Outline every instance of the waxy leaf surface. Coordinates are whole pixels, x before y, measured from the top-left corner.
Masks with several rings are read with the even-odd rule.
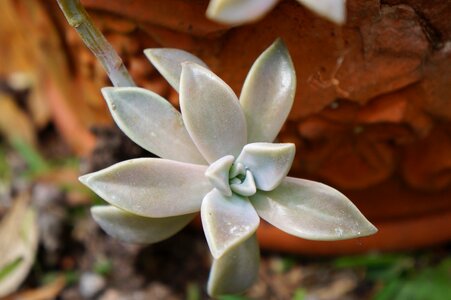
[[[207,67],[205,63],[197,57],[190,53],[183,50],[178,49],[164,48],[157,48],[155,49],[148,49],[144,50],[144,53],[149,60],[174,89],[178,92],[180,84],[180,79],[182,68],[181,64],[184,62],[192,62],[202,66]]]
[[[248,169],[245,174],[245,178],[241,183],[240,179],[239,182],[234,182],[237,178],[232,181],[230,185],[231,190],[236,193],[242,196],[250,196],[255,194],[256,192],[256,186],[254,178],[252,174]]]
[[[365,236],[375,233],[377,230],[361,213],[348,198],[336,190],[326,185],[317,182],[287,177],[276,189],[270,192],[266,192],[258,191],[255,195],[250,198],[252,203],[260,216],[269,223],[288,233],[302,238],[314,240],[339,240]]]
[[[205,161],[197,149],[190,137],[185,127],[180,113],[166,100],[153,92],[140,88],[118,88],[108,87],[101,90],[116,123],[127,136],[140,146],[154,154],[163,158],[192,163],[205,163]]]
[[[88,174],[80,177],[80,181],[86,185],[106,201],[115,206],[127,211],[141,216],[159,218],[188,214],[199,211],[203,197],[213,188],[204,174],[206,166],[190,164],[155,158],[140,158],[122,162],[97,172]]]
[[[258,243],[255,234],[251,236],[251,237],[239,244],[219,258],[214,260],[211,269],[207,289],[209,295],[214,296],[229,294],[237,294],[242,292],[249,288],[254,283],[258,276],[260,257]]]
[[[248,143],[259,142],[273,142],[285,121],[291,109],[295,95],[296,83],[296,77],[293,64],[287,49],[282,41],[279,39],[263,52],[253,65],[246,78],[240,97],[240,103],[246,116],[248,132]]]
[[[228,155],[221,158],[210,165],[207,169],[205,173],[206,176],[210,181],[213,186],[226,196],[231,196],[232,194],[229,183],[229,172],[232,165],[234,161],[234,157],[232,155]]]
[[[217,76],[209,70],[194,63],[184,63],[182,71],[180,94],[180,105],[184,122],[187,129],[191,137],[199,150],[207,161],[211,163],[227,155],[232,155],[236,158],[247,141],[246,124],[244,115],[237,98],[232,89]]]
[[[194,218],[195,214],[191,214],[164,218],[152,218],[144,217],[129,213],[113,206],[95,206],[91,208],[91,213],[94,219],[106,233],[124,242],[147,244],[155,243],[161,241],[170,237],[179,231],[189,223]]]
[[[338,24],[343,24],[346,19],[346,0],[297,0],[302,4],[317,14],[329,20]]]
[[[277,144],[269,143],[253,143],[245,146],[236,160],[237,163],[241,163],[252,172],[255,182],[257,188],[264,191],[269,191],[277,187],[289,172],[295,155],[295,148],[294,144],[288,143],[281,143]]]
[[[246,240],[255,232],[259,224],[260,219],[255,210],[247,198],[234,194],[228,198],[214,188],[211,192],[206,195],[202,202],[201,215],[204,232],[211,252],[214,258],[220,258],[225,252]]]
[[[222,23],[234,25],[238,25],[242,23],[253,21],[259,18],[271,9],[279,0],[211,0],[206,13],[209,18]]]

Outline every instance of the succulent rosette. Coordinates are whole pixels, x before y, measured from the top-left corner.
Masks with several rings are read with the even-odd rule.
[[[280,0],[210,0],[210,1],[206,14],[212,20],[226,24],[234,25],[238,25],[254,21],[261,18],[273,8]],[[338,24],[344,24],[346,17],[346,0],[296,0],[300,3],[318,15]]]
[[[92,207],[92,214],[97,223],[110,235],[127,242],[154,243],[170,237],[190,222],[199,210],[207,241],[214,260],[208,284],[208,294],[215,295],[238,293],[249,287],[257,277],[259,262],[259,249],[255,233],[261,218],[288,233],[303,238],[318,240],[338,240],[373,234],[377,230],[342,193],[321,183],[286,176],[294,159],[295,145],[288,143],[273,143],[288,115],[295,95],[296,77],[289,53],[281,40],[277,40],[255,62],[246,78],[239,100],[228,85],[208,69],[200,59],[184,51],[172,49],[149,49],[144,52],[151,62],[179,93],[181,113],[166,100],[151,91],[135,87],[127,88],[104,88],[102,92],[116,123],[137,144],[162,158],[140,158],[121,162],[103,170],[82,176],[80,180],[111,205]]]

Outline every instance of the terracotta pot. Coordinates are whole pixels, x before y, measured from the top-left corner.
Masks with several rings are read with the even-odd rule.
[[[449,241],[451,237],[451,92],[450,52],[451,26],[451,3],[445,1],[428,4],[419,0],[388,0],[382,6],[378,0],[347,0],[348,21],[345,26],[339,27],[314,15],[296,2],[291,0],[281,1],[271,13],[257,23],[235,28],[231,28],[211,22],[204,17],[207,0],[186,1],[180,0],[159,1],[155,0],[82,0],[97,23],[124,59],[138,85],[151,89],[178,105],[177,95],[143,57],[142,49],[152,47],[171,47],[185,49],[199,56],[238,93],[250,66],[260,53],[278,37],[282,37],[290,50],[297,72],[298,84],[294,107],[278,139],[283,142],[294,142],[297,146],[297,154],[291,175],[323,181],[344,192],[380,230],[379,234],[363,239],[335,242],[313,242],[294,238],[264,224],[259,232],[260,242],[267,248],[295,252],[321,254],[353,253],[376,249],[393,250],[421,247]],[[88,91],[92,106],[101,111],[106,109],[97,90],[107,82],[97,64],[64,21],[57,17],[59,26],[66,26],[65,33],[81,89]]]

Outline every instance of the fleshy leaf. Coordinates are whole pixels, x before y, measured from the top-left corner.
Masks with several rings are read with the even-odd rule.
[[[159,242],[170,237],[179,231],[189,223],[194,218],[195,214],[191,214],[164,218],[148,218],[129,213],[113,206],[95,206],[91,208],[91,212],[94,219],[100,226],[103,230],[113,237],[125,242],[147,244]]]
[[[302,4],[317,14],[325,18],[338,24],[343,24],[346,19],[346,0],[297,0]]]
[[[246,174],[246,170],[243,164],[241,163],[234,163],[231,168],[229,174],[229,178],[233,179],[234,178],[238,175],[240,174],[244,175]]]
[[[282,40],[278,39],[264,52],[259,57],[255,62],[249,72],[245,81],[240,97],[240,102],[246,117],[248,133],[248,143],[259,142],[273,142],[285,121],[291,109],[295,95],[296,85],[296,77],[294,67],[288,51]]]
[[[272,190],[278,186],[288,173],[291,167],[295,153],[295,148],[294,144],[288,143],[281,143],[277,144],[269,143],[253,143],[245,146],[236,160],[236,162],[242,163],[245,167],[251,171],[254,177],[257,188],[264,191],[268,191]]]
[[[102,90],[103,95],[109,107],[115,121],[120,128],[129,138],[142,147],[158,156],[179,161],[194,163],[205,163],[205,161],[197,149],[190,137],[184,125],[180,114],[167,100],[152,92],[141,88],[133,87],[117,88],[109,87]]]
[[[254,195],[256,192],[256,185],[252,174],[248,169],[246,172],[245,178],[243,182],[238,182],[232,181],[230,185],[231,190],[236,193],[240,195],[245,197]]]
[[[208,18],[225,24],[238,25],[244,23],[251,22],[261,17],[271,9],[279,0],[211,0],[206,13]]]
[[[165,48],[157,48],[153,49],[148,49],[144,50],[144,53],[149,60],[174,89],[178,92],[180,84],[180,79],[182,68],[181,64],[184,62],[192,62],[202,66],[207,67],[207,66],[202,60],[190,53],[179,49]]]
[[[287,177],[276,189],[270,192],[266,192],[258,191],[255,195],[250,198],[252,203],[261,217],[273,225],[290,234],[300,237],[312,240],[339,240],[365,236],[374,234],[377,230],[361,213],[348,198],[333,188],[318,182]]]
[[[209,179],[211,184],[222,193],[226,196],[231,196],[232,192],[229,185],[229,172],[232,165],[234,161],[234,157],[231,155],[223,157],[211,164],[205,172],[205,176]]]
[[[210,296],[216,296],[228,294],[237,294],[242,292],[249,288],[254,283],[258,276],[260,257],[258,243],[255,234],[234,248],[225,253],[222,257],[214,260],[209,277],[207,290]]]
[[[257,229],[260,220],[255,210],[247,198],[234,194],[230,197],[226,197],[217,190],[215,188],[203,198],[201,209],[201,216],[203,227],[210,250],[214,258],[219,258],[229,250],[250,237]]]
[[[233,91],[229,86],[213,73],[207,69],[194,63],[183,63],[180,90],[180,105],[184,121],[187,129],[192,139],[201,153],[208,162],[212,163],[222,157],[228,155],[237,156],[246,142],[247,138],[245,117],[236,96]]]
[[[241,180],[238,178],[233,178],[230,180],[230,184],[236,184],[241,183]]]
[[[124,210],[141,216],[158,218],[183,215],[199,211],[202,199],[212,188],[212,187],[205,175],[206,166],[183,163],[169,160],[152,158],[139,158],[121,162],[100,171],[81,176],[79,180],[90,188],[101,197],[111,204]]]

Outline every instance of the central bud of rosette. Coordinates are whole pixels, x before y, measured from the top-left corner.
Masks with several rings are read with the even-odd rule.
[[[243,164],[239,162],[234,162],[235,158],[231,155],[223,157],[210,165],[205,174],[209,179],[212,185],[224,195],[227,196],[231,196],[232,192],[246,197],[254,195],[256,193],[257,189],[254,178],[251,171]]]
[[[269,191],[277,187],[287,174],[290,168],[294,158],[295,150],[294,144],[253,143],[244,146],[242,151],[236,159],[233,155],[227,155],[213,162],[206,171],[205,174],[213,186],[226,197],[230,197],[234,193],[241,196],[248,197],[254,195],[258,190]]]

